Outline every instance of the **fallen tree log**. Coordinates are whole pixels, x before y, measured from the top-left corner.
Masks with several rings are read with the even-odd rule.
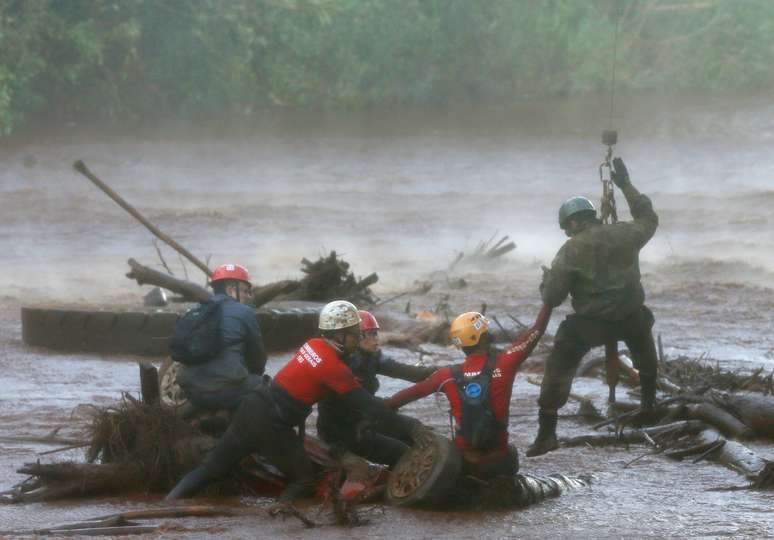
[[[18,469],[18,473],[35,476],[41,481],[40,485],[30,485],[31,489],[12,490],[5,493],[10,502],[38,502],[114,492],[140,491],[143,487],[141,470],[139,466],[134,464],[100,464],[64,462],[51,464],[29,463]]]
[[[750,478],[756,477],[762,472],[769,462],[761,457],[744,445],[735,441],[727,440],[718,450],[706,459],[716,462],[732,469]],[[701,431],[696,438],[699,443],[706,444],[712,444],[724,439],[721,434],[714,430],[709,429]]]
[[[144,285],[148,284],[160,287],[181,295],[187,300],[195,302],[203,302],[208,300],[213,295],[203,287],[192,282],[176,278],[175,277],[153,269],[138,263],[135,259],[131,258],[127,262],[131,269],[125,276],[136,281],[138,285]]]
[[[716,428],[725,435],[734,438],[748,439],[754,436],[754,431],[744,423],[734,416],[725,410],[709,402],[705,402],[697,404],[686,405],[687,416],[693,419],[701,420]]]
[[[563,439],[559,439],[562,447],[590,446],[594,447],[621,444],[634,444],[648,442],[648,436],[652,439],[671,438],[676,438],[699,433],[707,428],[706,424],[698,420],[688,420],[648,428],[625,431],[623,433],[593,434]]]
[[[292,280],[284,280],[272,283],[263,286],[253,287],[252,291],[253,299],[253,304],[255,307],[259,307],[269,302],[279,296],[291,293],[299,288],[300,284],[298,281]]]
[[[134,259],[129,259],[128,263],[131,269],[126,275],[129,279],[133,279],[140,285],[154,285],[180,295],[187,301],[196,302],[203,302],[211,298],[212,294],[205,288],[197,284],[164,273],[140,264]],[[282,295],[286,295],[295,291],[301,286],[300,282],[292,280],[284,280],[261,286],[253,287],[253,307],[259,307]]]
[[[709,399],[718,406],[731,413],[752,429],[756,436],[774,438],[774,396],[758,394],[735,394],[712,391],[709,395]]]

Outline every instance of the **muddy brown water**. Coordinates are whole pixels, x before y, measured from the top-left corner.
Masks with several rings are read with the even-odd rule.
[[[248,265],[259,282],[298,275],[298,260],[333,248],[343,252],[358,274],[380,273],[377,292],[386,296],[449,264],[456,250],[468,250],[497,231],[511,236],[519,246],[502,265],[487,269],[461,269],[469,287],[457,291],[441,285],[425,297],[412,299],[413,309],[433,306],[447,293],[452,311],[478,308],[483,301],[503,320],[508,312],[528,322],[538,311],[539,264],[547,264],[564,239],[555,224],[557,204],[577,192],[598,199],[597,165],[603,152],[597,134],[604,126],[605,103],[592,100],[537,104],[506,110],[417,111],[361,115],[274,115],[256,118],[253,127],[99,134],[75,127],[8,145],[0,151],[0,254],[0,437],[43,435],[62,425],[62,436],[77,436],[85,424],[85,404],[109,405],[125,390],[138,392],[136,357],[55,354],[22,344],[18,308],[25,303],[108,301],[129,306],[144,292],[123,276],[128,256],[153,265],[158,260],[149,234],[69,167],[80,158],[163,229],[213,265],[235,259]],[[769,97],[737,97],[700,100],[636,97],[620,103],[618,152],[627,160],[635,185],[652,197],[662,219],[658,233],[642,254],[644,283],[669,355],[706,353],[730,369],[774,368],[774,217],[774,162],[770,150],[774,137],[774,104]],[[773,493],[717,493],[707,488],[743,483],[740,475],[711,464],[679,464],[654,455],[623,468],[645,448],[598,450],[566,449],[522,463],[531,472],[593,473],[594,486],[526,510],[451,514],[390,508],[369,510],[370,525],[353,531],[326,527],[309,533],[296,524],[257,517],[177,520],[186,530],[165,532],[166,537],[331,537],[353,536],[422,538],[535,537],[774,537]],[[40,527],[160,503],[156,496],[0,507],[0,530]],[[14,469],[34,459],[82,459],[80,451],[37,457],[51,446],[0,441],[0,488],[22,480]],[[519,375],[512,405],[511,434],[521,449],[534,437],[537,388]],[[443,432],[448,430],[444,403],[429,398],[407,409]],[[573,391],[602,399],[607,391],[593,379],[577,379]],[[562,435],[582,434],[589,428],[568,417],[559,424]],[[763,456],[774,458],[771,445],[752,443]],[[184,273],[175,255],[164,250],[175,273]],[[247,498],[226,503],[261,506],[267,501]],[[391,354],[416,363],[414,353],[392,349]],[[401,387],[401,382],[383,381],[383,395]],[[277,370],[287,355],[276,355],[269,371]],[[553,317],[552,331],[567,311],[564,307]],[[576,406],[569,404],[562,414],[572,415]]]

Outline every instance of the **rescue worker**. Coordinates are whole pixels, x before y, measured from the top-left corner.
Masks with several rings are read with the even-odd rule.
[[[527,456],[537,456],[558,448],[556,436],[557,412],[566,403],[576,369],[584,355],[593,347],[620,340],[624,341],[640,374],[642,410],[646,413],[654,408],[657,371],[657,358],[651,329],[654,323],[653,313],[645,306],[639,266],[639,252],[653,236],[658,225],[658,218],[648,197],[640,193],[631,183],[627,169],[620,158],[614,158],[611,174],[613,182],[622,190],[634,220],[610,225],[601,224],[592,203],[584,197],[572,197],[559,208],[559,224],[569,238],[558,252],[549,270],[545,268],[541,289],[543,303],[556,308],[571,294],[574,313],[566,317],[559,327],[546,366],[539,398],[539,430],[533,445],[527,450]]]
[[[220,304],[220,352],[210,360],[196,365],[183,365],[177,376],[177,381],[192,404],[198,408],[211,410],[236,409],[243,397],[264,382],[263,376],[267,358],[254,309],[247,305],[252,299],[250,278],[246,267],[236,264],[227,264],[217,267],[210,278],[214,294],[212,301]]]
[[[317,431],[319,436],[336,450],[348,450],[373,462],[393,466],[408,448],[407,443],[384,433],[358,410],[352,409],[343,398],[334,394],[321,401],[318,405]],[[345,361],[363,388],[371,394],[376,394],[380,385],[377,374],[413,382],[421,381],[433,372],[435,368],[406,365],[384,356],[379,346],[379,322],[369,311],[359,310],[361,336],[357,350]]]
[[[461,365],[441,368],[425,380],[399,392],[384,402],[390,407],[396,408],[441,390],[448,398],[455,427],[454,442],[463,455],[466,473],[482,479],[500,475],[513,475],[519,470],[518,455],[515,446],[508,444],[509,406],[515,377],[521,363],[529,356],[544,333],[551,314],[551,308],[543,306],[533,326],[521,333],[517,340],[503,352],[498,355],[492,346],[494,339],[489,330],[489,322],[482,314],[475,312],[463,313],[452,322],[450,332],[451,339],[467,356]]]
[[[302,437],[292,428],[303,425],[314,404],[331,394],[338,394],[348,406],[376,419],[392,431],[408,439],[426,435],[425,428],[418,421],[395,413],[361,386],[343,359],[355,351],[360,337],[360,321],[356,307],[347,301],[335,301],[324,306],[318,319],[321,336],[308,340],[276,375],[270,385],[260,387],[258,392],[248,394],[242,401],[228,429],[203,464],[186,475],[167,496],[167,500],[182,498],[193,494],[206,484],[227,474],[248,454],[257,452],[282,472],[289,480],[280,497],[280,503],[287,506],[293,499],[313,494],[315,480],[315,469],[304,449]]]

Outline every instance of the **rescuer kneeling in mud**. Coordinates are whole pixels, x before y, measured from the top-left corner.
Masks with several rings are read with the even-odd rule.
[[[318,405],[317,431],[319,436],[335,449],[348,450],[373,462],[393,466],[408,448],[407,441],[402,441],[380,430],[380,426],[373,422],[360,411],[349,406],[346,400],[334,393],[322,400]],[[413,382],[421,381],[433,372],[435,368],[406,365],[384,356],[379,346],[379,323],[369,311],[359,310],[361,338],[357,350],[344,360],[362,387],[371,394],[376,394],[379,388],[378,374]]]
[[[251,285],[247,268],[237,264],[226,264],[216,268],[211,277],[211,283],[214,293],[213,298],[186,314],[178,321],[171,345],[173,359],[183,364],[176,379],[189,401],[198,408],[207,410],[236,409],[243,397],[264,382],[263,375],[267,358],[254,308],[247,305],[252,301]]]
[[[360,318],[356,307],[347,301],[334,301],[323,307],[319,319],[320,337],[308,340],[276,375],[270,385],[261,386],[242,400],[227,431],[201,465],[185,476],[167,496],[168,501],[190,496],[211,481],[224,477],[248,454],[255,452],[264,457],[287,477],[289,482],[280,496],[280,503],[288,503],[297,498],[312,495],[315,483],[315,468],[305,452],[302,437],[293,429],[304,423],[313,405],[331,394],[339,395],[348,407],[361,411],[403,439],[410,440],[426,433],[426,428],[417,420],[397,414],[363,388],[344,360],[356,350],[360,337]]]
[[[384,402],[390,407],[396,408],[438,391],[444,392],[449,402],[455,426],[454,442],[463,455],[466,473],[482,479],[495,476],[515,474],[519,470],[518,455],[515,446],[508,444],[509,407],[515,376],[520,365],[531,353],[544,333],[551,314],[551,308],[543,306],[534,325],[523,332],[515,342],[503,352],[498,354],[492,347],[494,339],[489,330],[489,322],[482,314],[475,312],[463,313],[452,322],[450,332],[451,339],[467,356],[461,365],[441,368],[425,380],[399,392]]]
[[[624,341],[640,374],[642,411],[648,413],[655,405],[657,358],[652,334],[653,314],[644,304],[645,295],[640,281],[639,252],[653,236],[658,225],[658,218],[648,197],[638,192],[631,183],[626,167],[620,157],[613,160],[612,180],[622,190],[630,209],[633,221],[609,225],[601,223],[591,202],[584,197],[574,197],[565,202],[559,209],[559,224],[569,238],[558,252],[549,271],[545,270],[541,290],[543,303],[556,308],[570,293],[574,312],[560,324],[546,366],[539,399],[539,431],[526,456],[537,456],[558,448],[556,434],[557,412],[567,401],[575,372],[582,358],[591,348],[620,340]]]

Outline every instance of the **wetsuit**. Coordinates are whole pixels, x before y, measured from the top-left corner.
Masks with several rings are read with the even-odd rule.
[[[243,397],[264,383],[263,375],[266,361],[266,355],[259,326],[254,309],[224,294],[215,294],[212,301],[220,303],[220,337],[222,348],[218,354],[209,361],[195,365],[183,365],[177,380],[190,402],[197,407],[210,410],[225,409],[235,409]]]
[[[361,411],[349,407],[345,400],[334,394],[327,397],[318,404],[317,433],[324,441],[335,448],[350,451],[373,462],[393,466],[408,448],[407,441],[402,441],[385,432],[365,417]],[[371,353],[360,349],[345,361],[363,388],[371,394],[376,394],[379,388],[378,374],[417,383],[433,373],[434,368],[406,365],[384,356],[381,351]]]
[[[168,495],[166,499],[176,499],[190,495],[209,482],[224,476],[248,454],[257,452],[280,470],[290,480],[279,499],[285,501],[312,494],[315,481],[314,467],[304,450],[302,439],[293,428],[302,424],[310,412],[313,405],[330,394],[338,394],[351,407],[359,409],[383,423],[403,437],[410,437],[413,430],[420,425],[417,421],[394,413],[379,400],[363,389],[348,366],[344,363],[337,345],[333,342],[323,338],[315,338],[306,342],[293,357],[276,375],[271,385],[260,387],[258,392],[248,394],[241,402],[228,429],[215,448],[199,467],[186,475]]]
[[[491,409],[499,426],[495,448],[485,455],[474,447],[465,439],[460,431],[462,420],[462,405],[458,387],[455,383],[454,368],[446,367],[438,370],[425,380],[399,392],[385,401],[387,406],[397,408],[438,391],[442,391],[448,399],[456,428],[455,444],[462,452],[469,467],[476,469],[477,476],[492,476],[498,474],[511,474],[518,471],[518,463],[514,448],[509,448],[508,437],[509,408],[515,376],[520,365],[531,353],[544,333],[551,314],[551,309],[544,305],[534,325],[522,333],[517,340],[503,352],[496,356],[492,373],[489,397]],[[460,367],[464,377],[474,377],[480,373],[488,359],[486,353],[469,354]]]

